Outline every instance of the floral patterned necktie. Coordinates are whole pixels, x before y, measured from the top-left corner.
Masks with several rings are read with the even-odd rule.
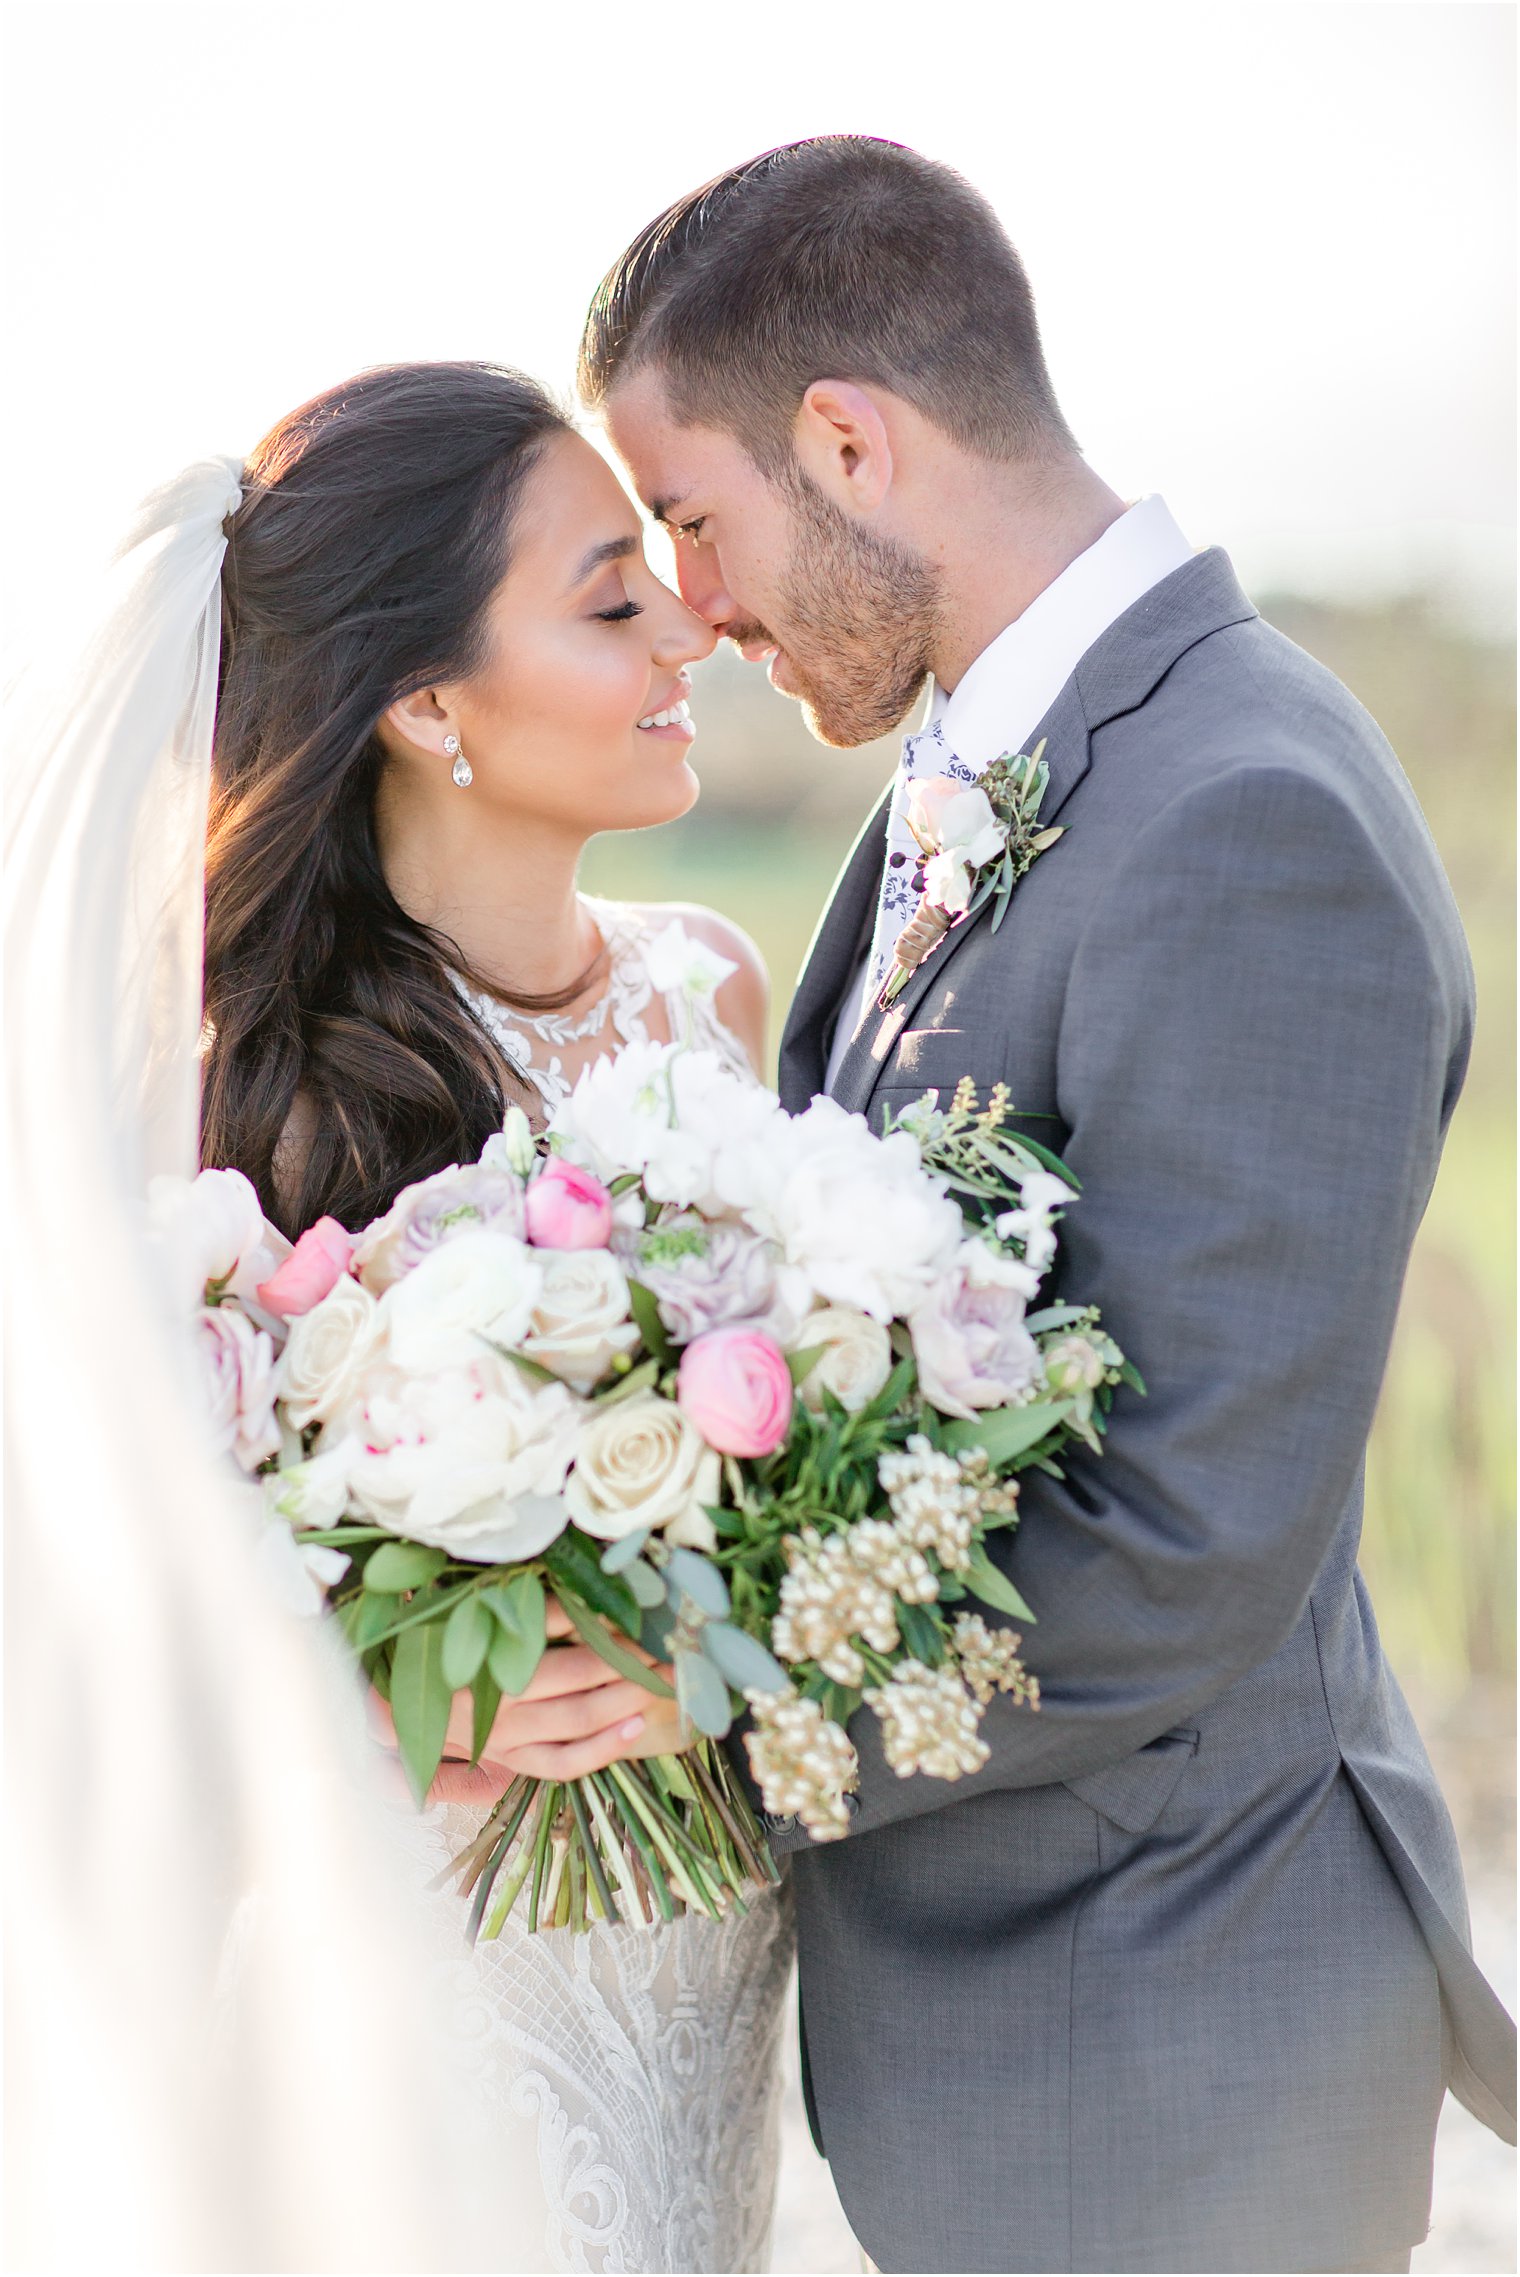
[[[861,1005],[856,1015],[874,1003],[893,965],[896,942],[918,908],[922,889],[921,852],[906,822],[909,784],[941,774],[974,786],[982,772],[962,761],[948,744],[938,720],[926,729],[905,739],[892,799],[888,827],[887,850]]]

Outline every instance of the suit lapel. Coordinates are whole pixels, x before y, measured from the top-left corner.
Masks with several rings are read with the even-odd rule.
[[[1044,738],[1050,780],[1040,810],[1041,823],[1053,822],[1091,765],[1091,738],[1098,728],[1142,704],[1180,656],[1209,634],[1257,615],[1235,578],[1227,556],[1217,547],[1197,556],[1155,586],[1092,645],[1042,721],[1020,747],[1029,752]],[[970,938],[991,922],[991,905],[954,927],[923,961],[885,1013],[873,1001],[857,1025],[833,1086],[833,1096],[849,1112],[864,1112],[895,1042],[929,988],[937,984]]]
[[[840,872],[807,951],[785,1027],[780,1054],[780,1091],[786,1104],[796,1110],[822,1089],[826,1071],[829,1023],[860,960],[873,923],[885,854],[887,824],[895,777],[865,823]]]

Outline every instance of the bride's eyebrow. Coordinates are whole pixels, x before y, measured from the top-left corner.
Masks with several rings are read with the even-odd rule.
[[[584,556],[572,580],[572,590],[578,588],[599,568],[610,562],[627,558],[639,550],[639,541],[635,536],[625,535],[595,545]]]

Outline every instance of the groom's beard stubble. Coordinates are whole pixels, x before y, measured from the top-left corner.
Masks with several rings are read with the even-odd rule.
[[[812,732],[824,744],[851,749],[889,732],[905,718],[928,677],[940,621],[939,580],[931,566],[906,549],[863,530],[829,501],[799,469],[787,484],[796,506],[792,545],[780,583],[777,616],[785,628],[727,627],[731,639],[769,639],[781,647]]]

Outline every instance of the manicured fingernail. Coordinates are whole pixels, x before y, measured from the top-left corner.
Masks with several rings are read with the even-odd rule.
[[[636,1737],[643,1731],[645,1719],[642,1715],[638,1715],[625,1722],[619,1729],[619,1737],[628,1740]]]

